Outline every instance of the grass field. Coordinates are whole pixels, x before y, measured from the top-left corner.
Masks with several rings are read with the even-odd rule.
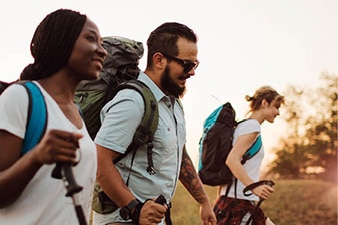
[[[267,216],[269,216],[276,225],[337,225],[337,184],[333,183],[314,180],[277,180],[275,187],[275,192],[270,199],[263,202],[261,206]],[[173,207],[171,212],[173,223],[175,225],[197,225],[202,224],[199,215],[199,206],[195,201],[183,187],[182,185],[179,185],[174,199],[172,203]],[[205,186],[211,201],[213,204],[217,196],[217,188],[208,186]]]

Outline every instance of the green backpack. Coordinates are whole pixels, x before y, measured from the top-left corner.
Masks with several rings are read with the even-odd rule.
[[[100,118],[100,112],[104,105],[114,97],[118,91],[127,88],[132,89],[140,93],[143,99],[145,106],[145,111],[142,120],[133,137],[133,140],[124,155],[120,155],[114,162],[115,163],[131,152],[135,153],[138,147],[146,144],[151,155],[152,151],[152,141],[158,122],[158,111],[157,102],[151,90],[142,82],[137,80],[140,70],[138,66],[139,60],[143,55],[144,50],[142,43],[122,37],[113,36],[103,38],[103,45],[107,52],[107,56],[103,64],[103,68],[99,76],[99,80],[89,81],[82,81],[78,86],[75,95],[75,102],[78,104],[88,131],[93,141],[101,125]],[[99,185],[97,183],[95,186],[93,202],[92,206],[93,210],[99,213],[109,213],[118,208],[114,202],[108,198]],[[148,166],[146,170],[151,174],[155,173],[153,166],[151,156],[148,160]]]
[[[125,38],[119,37],[105,37],[103,40],[103,45],[107,52],[107,56],[103,64],[103,68],[99,75],[99,79],[92,81],[82,81],[77,87],[75,95],[75,102],[79,105],[90,136],[94,140],[95,137],[101,125],[100,120],[100,111],[105,104],[113,98],[116,93],[116,88],[119,84],[129,80],[133,80],[137,79],[140,70],[138,67],[139,60],[143,55],[144,50],[141,42],[139,42]]]

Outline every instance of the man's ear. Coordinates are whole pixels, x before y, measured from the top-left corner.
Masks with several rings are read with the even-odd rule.
[[[157,52],[153,54],[153,62],[154,66],[156,69],[157,70],[161,70],[162,72],[165,68],[167,64],[167,59],[159,52]]]

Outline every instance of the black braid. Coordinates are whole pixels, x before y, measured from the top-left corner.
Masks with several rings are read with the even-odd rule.
[[[32,39],[30,49],[35,62],[27,66],[21,74],[20,80],[38,80],[52,75],[66,65],[71,54],[75,43],[80,33],[87,18],[86,15],[83,15],[78,12],[66,9],[59,9],[46,16],[37,28]]]

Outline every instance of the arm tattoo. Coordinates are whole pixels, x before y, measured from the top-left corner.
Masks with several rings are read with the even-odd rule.
[[[208,201],[208,198],[205,191],[203,186],[200,180],[192,162],[185,148],[186,147],[184,147],[181,167],[179,179],[184,186],[197,202],[202,203]]]

